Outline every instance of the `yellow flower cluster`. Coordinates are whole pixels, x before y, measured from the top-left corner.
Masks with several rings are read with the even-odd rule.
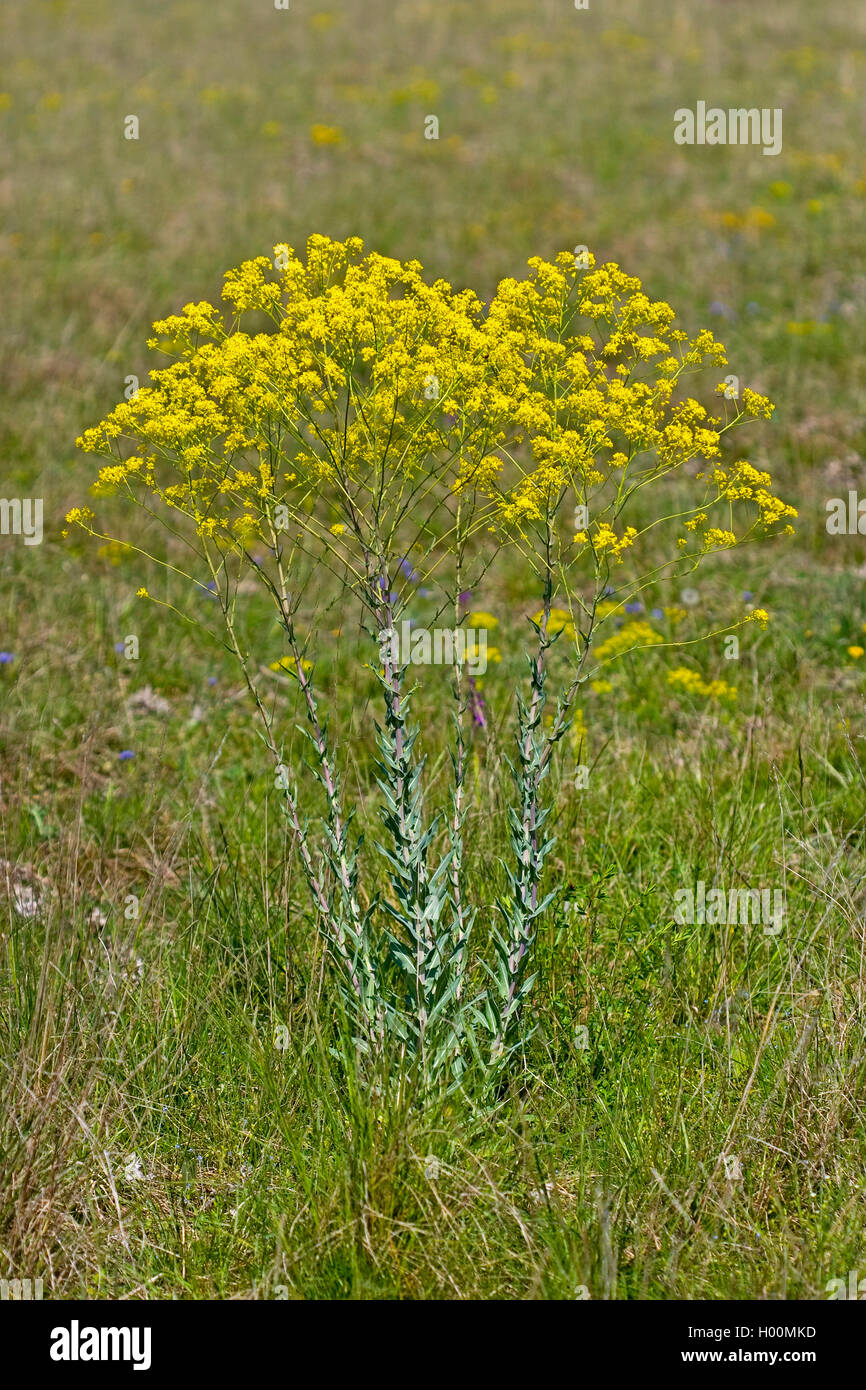
[[[640,540],[637,530],[617,523],[627,492],[701,459],[718,466],[723,432],[746,417],[771,417],[773,405],[748,387],[735,421],[710,419],[705,406],[691,397],[677,398],[683,377],[707,364],[726,365],[725,349],[707,329],[691,338],[677,326],[671,305],[648,298],[639,281],[613,263],[597,267],[590,255],[582,271],[565,252],[553,264],[531,259],[529,278],[501,282],[483,327],[491,336],[490,360],[497,388],[510,396],[514,435],[497,460],[497,467],[475,478],[476,488],[496,502],[496,527],[522,535],[555,513],[563,497],[572,494],[590,518],[572,534],[577,557],[589,549],[598,567],[617,562]],[[796,513],[770,491],[772,484],[765,473],[750,488],[744,462],[730,476],[738,491],[711,481],[701,507],[739,500],[756,503],[763,529]],[[704,510],[698,554],[737,543],[752,527],[714,526]],[[688,548],[688,530],[679,547]]]
[[[608,637],[595,648],[596,661],[606,663],[634,649],[662,643],[663,639],[648,622],[639,620],[628,623]]]
[[[737,420],[724,424],[679,390],[684,376],[708,363],[725,365],[724,348],[707,329],[689,339],[668,303],[653,300],[616,264],[580,266],[565,252],[553,263],[532,259],[526,279],[504,279],[486,311],[473,292],[423,278],[421,265],[365,252],[361,240],[311,236],[303,258],[285,243],[227,272],[222,291],[229,315],[203,301],[155,323],[150,346],[164,348],[175,360],[151,372],[149,383],[79,438],[81,448],[106,457],[94,491],[115,491],[183,514],[207,547],[244,552],[261,542],[274,549],[279,531],[289,531],[363,570],[382,535],[393,535],[418,491],[447,517],[468,493],[476,526],[530,550],[534,531],[549,526],[566,496],[585,508],[587,520],[574,528],[566,563],[588,558],[598,574],[640,549],[641,534],[621,517],[630,494],[700,458],[709,464],[703,500],[676,515],[686,558],[739,543],[756,523],[767,529],[797,514],[773,492],[770,477],[744,461],[722,466],[720,434],[745,416],[770,417],[771,402],[747,388]],[[92,512],[74,507],[67,520],[93,530]],[[751,508],[751,527],[734,525],[734,505]],[[724,526],[715,524],[710,508],[725,505]]]
[[[189,517],[200,536],[237,548],[258,538],[271,543],[275,507],[282,502],[289,520],[324,537],[366,540],[364,506],[374,493],[393,516],[416,476],[448,475],[448,490],[461,479],[463,488],[491,482],[502,465],[493,452],[506,436],[513,399],[500,385],[480,302],[471,291],[454,292],[446,282],[425,283],[419,265],[364,252],[357,237],[341,243],[317,235],[309,239],[305,261],[284,243],[276,247],[273,260],[259,256],[226,273],[223,294],[233,313],[229,326],[209,303],[187,304],[180,314],[155,323],[151,346],[168,343],[178,360],[151,372],[150,383],[79,439],[80,448],[109,457],[99,483],[147,493]],[[242,325],[248,313],[264,314],[274,323],[273,331],[248,333]],[[317,515],[316,502],[328,500],[328,523]],[[87,525],[91,517],[75,508],[69,519]]]
[[[706,681],[696,672],[686,667],[679,667],[668,671],[667,680],[669,685],[696,696],[728,702],[736,701],[737,689],[721,680]]]
[[[562,632],[568,638],[575,638],[575,628],[569,612],[559,607],[552,607],[549,612],[546,630],[549,636],[554,636]],[[544,617],[544,610],[540,610],[532,615],[532,621],[540,626]]]
[[[765,531],[786,518],[796,518],[798,514],[794,507],[785,503],[771,492],[772,480],[769,473],[757,469],[745,460],[738,460],[727,469],[719,467],[713,469],[711,478],[718,491],[719,500],[731,502],[750,500],[757,504],[761,524]],[[788,523],[784,529],[787,534],[793,533],[793,527]],[[704,474],[698,474],[698,478],[703,478]]]

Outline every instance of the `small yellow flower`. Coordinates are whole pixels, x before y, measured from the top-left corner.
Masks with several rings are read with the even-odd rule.
[[[277,661],[270,663],[269,669],[276,672],[287,672],[285,673],[296,675],[297,671],[297,666],[294,657],[286,655]],[[313,669],[313,662],[307,659],[302,658],[300,663],[302,668],[305,673]]]
[[[852,645],[847,648],[849,656],[856,660],[860,658],[864,655],[864,648],[856,645]]]
[[[747,621],[757,622],[764,629],[769,621],[769,615],[767,611],[762,609],[754,609],[748,616]]]
[[[141,586],[136,593],[136,597],[143,598],[149,598],[150,596],[146,588]]]
[[[315,123],[310,128],[310,135],[313,143],[319,146],[338,145],[344,142],[343,131],[338,127]]]
[[[574,628],[570,615],[566,610],[556,607],[551,607],[547,627],[548,635],[552,636],[564,630],[565,637],[574,637]],[[544,617],[544,611],[541,610],[533,615],[533,621],[540,626]]]
[[[346,528],[343,523],[336,523],[330,527],[330,533],[335,536],[340,536],[345,532]]]
[[[467,623],[469,627],[480,628],[490,631],[496,628],[499,624],[498,618],[488,612],[479,610],[471,612],[468,617]]]

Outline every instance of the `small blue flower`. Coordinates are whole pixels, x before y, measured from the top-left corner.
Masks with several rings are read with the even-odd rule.
[[[612,596],[615,592],[614,586],[607,585],[603,591],[603,595],[606,597]]]
[[[400,569],[403,575],[412,583],[416,583],[420,576],[418,571],[413,568],[408,559],[404,557],[400,562]]]
[[[123,761],[127,761],[132,759],[136,756],[133,750],[122,750],[118,755],[119,759]]]
[[[651,611],[651,616],[654,620],[659,621],[663,619],[664,615],[663,610],[659,608],[653,608]]]
[[[753,596],[752,591],[744,591],[742,596],[744,601],[748,602],[752,600]]]
[[[125,644],[123,641],[119,641],[114,644],[114,649],[115,653],[120,654],[125,654]]]
[[[218,678],[215,676],[209,676],[207,679],[207,684],[212,687],[218,683]]]
[[[11,664],[15,659],[14,654],[6,651],[0,651],[0,665]]]
[[[432,593],[432,590],[425,588],[419,588],[417,592],[419,597],[425,599],[431,597]]]
[[[643,612],[643,604],[639,600],[625,604],[625,612],[628,614],[634,614]]]

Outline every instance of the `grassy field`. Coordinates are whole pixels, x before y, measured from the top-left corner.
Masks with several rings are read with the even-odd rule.
[[[32,0],[2,13],[2,495],[45,499],[43,544],[0,535],[0,1059],[0,1277],[43,1277],[47,1298],[825,1298],[828,1281],[866,1268],[862,1218],[866,1141],[864,1024],[866,537],[827,535],[825,501],[866,486],[863,431],[866,301],[865,11],[852,0],[755,6],[742,0],[593,0],[584,12],[564,0],[313,4],[182,0]],[[327,979],[297,860],[239,676],[206,611],[194,628],[134,598],[154,575],[128,552],[60,537],[66,511],[86,501],[95,470],[73,442],[155,364],[145,345],[151,322],[201,298],[216,302],[226,268],[314,232],[349,237],[488,296],[531,257],[586,245],[674,304],[690,334],[708,325],[727,346],[732,371],[778,406],[748,445],[800,511],[795,536],[709,563],[676,631],[686,641],[756,604],[772,615],[765,633],[751,625],[733,662],[717,640],[689,649],[687,665],[737,689],[727,702],[671,686],[666,655],[631,664],[582,702],[587,789],[574,791],[575,742],[566,741],[557,773],[550,885],[562,888],[540,931],[533,1031],[519,1074],[492,1114],[463,1100],[391,1102],[354,1083],[329,1045]],[[483,939],[500,879],[510,726],[533,596],[503,569],[472,600],[497,617],[500,659],[485,676],[486,727],[472,731],[466,872]],[[341,763],[365,826],[375,826],[374,695],[326,591],[303,614],[324,641],[316,687],[348,738]],[[674,145],[673,111],[696,103],[784,109],[783,152]],[[784,888],[784,930],[675,922],[674,892],[697,882]],[[414,706],[437,794],[445,766],[445,716],[433,682]],[[272,698],[292,756],[300,757],[298,692],[275,673]],[[245,621],[265,667],[282,653],[266,614],[251,599]]]

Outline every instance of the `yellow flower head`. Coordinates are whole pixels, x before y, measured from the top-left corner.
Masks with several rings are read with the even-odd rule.
[[[482,628],[489,631],[494,630],[499,624],[499,620],[493,615],[485,611],[478,610],[471,612],[468,616],[467,622],[468,626],[476,628]]]

